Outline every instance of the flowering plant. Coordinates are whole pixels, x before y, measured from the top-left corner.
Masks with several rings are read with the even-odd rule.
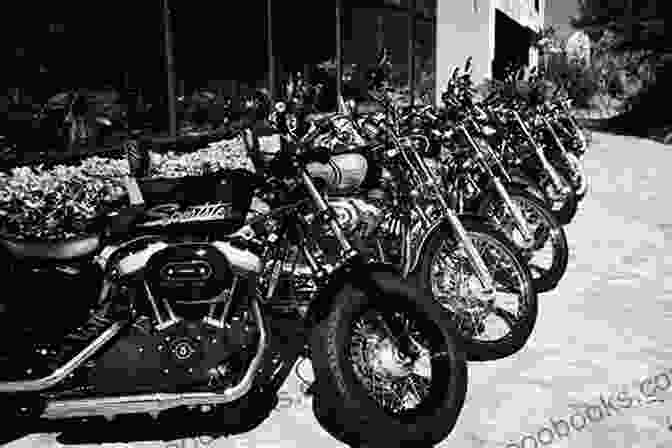
[[[60,165],[47,169],[42,165],[30,167],[19,167],[12,169],[10,173],[0,173],[0,231],[15,238],[52,240],[72,238],[87,233],[93,220],[106,210],[121,206],[127,198],[123,180],[129,173],[128,162],[124,159],[98,157],[94,156],[72,166]],[[247,156],[246,149],[241,140],[224,140],[194,152],[183,154],[169,152],[165,154],[151,153],[152,165],[150,172],[151,177],[170,178],[201,175],[226,169],[243,169],[255,171],[251,161]]]

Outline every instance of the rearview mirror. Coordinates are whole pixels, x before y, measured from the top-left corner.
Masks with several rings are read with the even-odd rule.
[[[459,69],[457,66],[453,71],[452,76],[451,74],[451,79],[455,80],[457,77],[458,71],[459,73]]]

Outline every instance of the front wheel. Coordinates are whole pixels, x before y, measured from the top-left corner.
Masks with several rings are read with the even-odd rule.
[[[558,173],[562,184],[569,187],[573,190],[568,195],[562,196],[559,195],[549,176],[543,176],[540,183],[541,187],[545,194],[547,202],[553,214],[561,225],[566,225],[572,222],[578,210],[578,199],[572,187],[572,183],[562,174]]]
[[[499,196],[491,196],[484,201],[479,211],[479,215],[487,218],[497,226],[520,251],[523,258],[526,262],[532,276],[534,288],[539,293],[547,292],[555,288],[565,273],[567,268],[569,255],[568,243],[564,229],[544,202],[526,192],[516,188],[508,191],[513,203],[518,206],[529,230],[533,237],[532,244],[526,244],[513,219]]]
[[[420,284],[429,287],[434,297],[453,315],[464,343],[469,361],[488,361],[507,357],[522,349],[529,338],[536,322],[538,306],[537,297],[530,272],[525,261],[515,248],[503,234],[486,223],[471,219],[463,219],[462,223],[469,237],[484,261],[495,283],[495,292],[492,298],[483,296],[481,284],[463,247],[451,233],[441,231],[434,234],[427,243],[415,276]],[[487,333],[493,331],[492,336]]]
[[[586,195],[589,187],[588,178],[584,170],[581,162],[576,155],[567,152],[566,159],[562,165],[558,167],[559,170],[568,181],[574,190],[577,201],[581,201]]]
[[[401,446],[413,444],[438,444],[452,431],[463,406],[467,385],[466,362],[449,316],[435,301],[393,275],[380,273],[374,278],[373,287],[368,288],[347,284],[340,289],[328,314],[315,328],[311,340],[311,357],[316,376],[316,387],[313,405],[316,418],[323,428],[340,441],[351,446]]]

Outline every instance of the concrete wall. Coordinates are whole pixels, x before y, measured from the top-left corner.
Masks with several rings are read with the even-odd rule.
[[[454,68],[464,66],[466,60],[470,55],[473,59],[473,79],[478,82],[491,77],[492,63],[495,53],[495,11],[500,10],[520,24],[535,30],[540,30],[544,26],[545,4],[546,0],[539,0],[540,12],[535,11],[534,0],[438,0],[436,27],[437,36],[436,63],[437,68],[436,79],[436,101],[440,105],[440,97]],[[535,64],[538,58],[535,49],[530,49],[530,64]]]
[[[543,26],[544,22],[545,6],[545,1],[541,0],[540,2],[540,10],[538,14],[534,8],[534,0],[493,0],[494,6],[498,9],[506,14],[517,22],[522,25],[536,30]]]

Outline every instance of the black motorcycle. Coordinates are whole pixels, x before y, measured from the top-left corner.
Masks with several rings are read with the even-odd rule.
[[[126,149],[132,176],[127,181],[131,206],[103,215],[90,236],[63,242],[34,242],[3,237],[0,241],[3,251],[7,295],[1,300],[0,395],[1,432],[5,440],[45,428],[90,435],[93,440],[151,440],[205,435],[218,436],[249,431],[262,422],[277,405],[277,392],[299,357],[311,358],[316,375],[313,404],[319,421],[333,436],[350,445],[381,443],[394,447],[412,443],[434,444],[444,439],[454,427],[465,399],[467,379],[465,357],[456,340],[452,322],[437,303],[403,281],[390,265],[366,263],[344,235],[338,220],[305,167],[313,155],[305,149],[316,132],[308,132],[300,141],[283,132],[282,147],[271,157],[258,155],[258,142],[247,124],[239,127],[257,162],[258,172],[223,171],[206,176],[156,180],[146,178],[149,160],[143,140],[129,140]]]

